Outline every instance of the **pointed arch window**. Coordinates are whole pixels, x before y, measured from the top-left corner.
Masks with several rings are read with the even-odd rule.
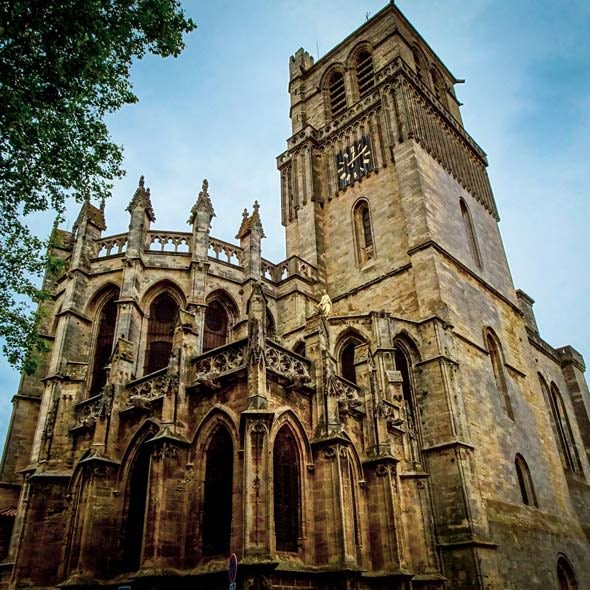
[[[330,76],[328,83],[328,93],[330,112],[332,118],[335,118],[342,114],[346,108],[346,93],[345,89],[344,76],[341,71],[334,71]]]
[[[412,380],[410,372],[410,366],[407,354],[403,347],[397,344],[394,349],[395,366],[397,371],[401,372],[402,384],[402,392],[406,407],[406,411],[410,429],[415,431],[416,425],[415,407],[412,389]]]
[[[359,52],[355,61],[355,67],[356,77],[359,95],[361,98],[370,92],[374,87],[374,68],[372,55],[368,50],[364,49]]]
[[[150,315],[148,323],[148,329],[144,371],[146,375],[159,370],[167,366],[169,362],[172,349],[174,330],[177,324],[178,318],[179,308],[178,304],[172,296],[167,292],[163,292],[155,298],[150,307]]]
[[[353,337],[348,339],[341,349],[340,354],[340,368],[341,376],[352,383],[356,385],[357,383],[356,358],[358,346],[362,344],[360,339]]]
[[[273,454],[274,498],[274,519],[277,550],[297,552],[298,548],[298,539],[300,535],[301,508],[300,477],[300,465],[299,454],[293,433],[286,425],[279,430],[275,440]]]
[[[447,89],[443,77],[434,67],[431,71],[432,78],[434,91],[437,99],[442,103],[445,108],[448,108],[447,97]]]
[[[560,392],[556,385],[552,383],[548,396],[553,420],[553,424],[557,434],[563,462],[566,468],[573,473],[579,473],[582,471],[581,464],[578,453],[566,408]]]
[[[428,71],[426,60],[422,52],[417,46],[412,49],[413,56],[414,58],[415,70],[418,77],[422,82],[428,84],[426,75]]]
[[[219,426],[213,435],[208,446],[205,456],[206,463],[205,468],[204,496],[203,507],[203,555],[225,555],[229,552],[230,546],[232,515],[233,449],[231,436],[225,427]]]
[[[575,574],[573,568],[568,560],[562,555],[558,558],[557,565],[557,578],[559,586],[559,590],[577,590],[578,586]]]
[[[463,198],[460,198],[460,208],[465,232],[472,258],[479,269],[483,269],[483,265],[474,226],[470,212]]]
[[[228,340],[229,317],[227,311],[219,300],[213,300],[208,305],[205,312],[203,339],[203,352],[225,345]]]
[[[293,348],[293,352],[294,352],[299,355],[305,357],[306,355],[306,346],[305,341],[301,340],[297,342]]]
[[[353,212],[353,216],[355,233],[355,239],[357,246],[358,254],[358,260],[362,266],[375,257],[375,253],[372,228],[371,218],[368,201],[362,200],[356,204]]]
[[[515,458],[515,468],[521,494],[522,502],[526,505],[538,507],[538,505],[529,468],[524,458],[518,453]]]
[[[504,363],[500,345],[492,334],[488,332],[487,339],[487,345],[494,376],[497,391],[499,395],[502,406],[507,415],[514,421],[514,416],[510,397],[507,385],[506,378],[504,371]]]
[[[123,543],[122,549],[123,553],[123,571],[130,572],[140,569],[143,547],[145,520],[149,482],[150,464],[150,448],[144,444],[137,454],[130,473],[127,490],[127,510],[122,539]]]
[[[107,375],[106,368],[110,360],[113,346],[117,314],[116,295],[112,295],[102,307],[99,314],[98,326],[98,330],[94,352],[94,357],[92,365],[92,374],[89,391],[90,396],[98,395],[101,391],[106,383]]]

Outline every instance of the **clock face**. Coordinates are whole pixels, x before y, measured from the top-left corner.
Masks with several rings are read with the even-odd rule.
[[[364,176],[370,171],[374,169],[372,154],[369,138],[365,136],[359,140],[355,142],[337,155],[336,162],[339,188],[342,189]]]

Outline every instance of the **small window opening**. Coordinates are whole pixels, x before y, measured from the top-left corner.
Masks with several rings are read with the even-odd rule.
[[[354,223],[358,248],[358,257],[361,265],[365,264],[375,256],[369,207],[367,202],[363,200],[356,207],[353,214]]]
[[[559,586],[559,590],[578,590],[578,585],[573,568],[565,557],[560,556],[557,563],[557,577]]]
[[[518,454],[515,459],[515,467],[520,490],[523,504],[536,507],[538,506],[532,480],[528,466],[526,462],[522,456]]]

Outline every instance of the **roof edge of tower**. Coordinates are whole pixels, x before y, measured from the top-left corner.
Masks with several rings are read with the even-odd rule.
[[[362,31],[372,25],[377,20],[391,12],[401,19],[424,45],[436,58],[440,64],[454,81],[456,83],[460,81],[454,75],[440,58],[430,45],[404,14],[399,7],[395,4],[394,0],[390,0],[387,4],[373,16],[354,30],[335,46],[334,46],[323,55],[307,70],[306,74],[312,71],[322,64],[343,45]]]

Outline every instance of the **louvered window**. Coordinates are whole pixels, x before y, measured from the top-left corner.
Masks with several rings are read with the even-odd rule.
[[[342,72],[334,72],[330,78],[329,85],[329,97],[331,114],[333,119],[343,113],[346,108],[346,95],[344,81],[344,77]]]
[[[362,97],[372,90],[374,86],[374,70],[372,56],[368,51],[361,51],[357,58],[356,72],[358,88],[360,97]]]

